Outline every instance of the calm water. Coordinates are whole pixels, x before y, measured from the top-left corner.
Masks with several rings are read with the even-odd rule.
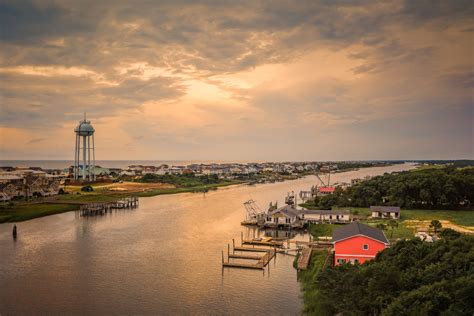
[[[271,262],[269,270],[261,271],[221,268],[221,252],[233,238],[240,238],[240,232],[254,234],[239,225],[246,212],[241,203],[253,197],[263,209],[269,201],[277,200],[281,206],[287,191],[306,190],[317,182],[315,176],[298,180],[254,186],[242,186],[221,189],[207,194],[187,194],[160,196],[140,199],[140,207],[132,211],[119,211],[108,216],[92,218],[81,218],[73,212],[42,218],[18,224],[19,236],[14,242],[11,235],[12,224],[0,224],[0,315],[25,313],[106,314],[299,314],[302,308],[301,292],[292,263],[293,257],[281,255]],[[389,167],[365,169],[333,175],[334,181],[347,181],[351,179],[392,171],[408,169],[412,165],[397,165]]]

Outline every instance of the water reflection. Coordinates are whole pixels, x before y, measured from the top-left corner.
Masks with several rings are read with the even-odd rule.
[[[105,216],[86,218],[79,217],[73,212],[46,217],[18,224],[18,240],[12,241],[12,224],[0,224],[0,313],[57,314],[211,314],[297,314],[303,305],[295,271],[292,267],[293,256],[278,255],[265,270],[221,269],[221,253],[233,239],[239,240],[242,232],[246,237],[290,237],[308,241],[308,236],[295,231],[260,230],[239,225],[246,213],[241,203],[254,198],[262,207],[275,200],[282,206],[287,191],[306,190],[318,181],[314,176],[299,180],[252,186],[242,186],[223,189],[202,194],[186,194],[159,196],[140,199],[140,207],[131,211],[119,210]],[[388,168],[374,168],[334,175],[335,181],[345,181],[391,170],[403,170],[402,165]]]

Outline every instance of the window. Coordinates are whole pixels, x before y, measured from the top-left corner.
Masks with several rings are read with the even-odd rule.
[[[267,217],[267,221],[271,221],[271,217]]]
[[[369,249],[369,245],[368,244],[364,244],[363,246],[363,250],[368,250]]]
[[[346,263],[346,259],[337,259],[337,263],[339,264],[343,264]]]

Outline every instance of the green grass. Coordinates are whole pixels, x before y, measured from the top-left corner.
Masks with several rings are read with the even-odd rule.
[[[16,205],[12,207],[4,207],[0,208],[0,223],[11,222],[18,222],[40,217],[61,213],[75,210],[79,209],[77,205],[69,204],[26,204],[22,205]]]
[[[408,227],[401,221],[397,221],[398,226],[393,228],[389,226],[389,220],[367,219],[369,220],[362,220],[361,222],[374,227],[377,227],[377,224],[383,223],[387,226],[384,230],[385,235],[389,240],[394,241],[398,239],[409,239],[414,237],[415,232],[413,228]]]
[[[401,221],[406,220],[448,220],[455,224],[459,225],[468,226],[474,226],[474,210],[439,210],[417,209],[401,209]],[[360,208],[350,207],[341,209],[349,209],[353,213],[357,210],[359,216],[370,216],[371,212],[369,208]]]
[[[300,283],[304,294],[303,298],[304,302],[304,314],[312,314],[317,315],[322,314],[321,311],[318,286],[316,282],[317,276],[322,269],[327,254],[326,250],[313,250],[310,265],[308,270],[300,271],[298,274],[298,280]]]
[[[328,236],[332,236],[332,233],[335,228],[340,227],[341,227],[341,225],[329,224],[313,224],[309,226],[309,232],[314,238]]]
[[[111,202],[121,198],[130,196],[147,197],[166,194],[191,193],[195,193],[206,192],[210,190],[215,190],[219,187],[234,185],[242,183],[239,181],[233,181],[217,184],[211,184],[192,187],[155,189],[142,192],[125,192],[109,193],[105,194],[98,191],[88,192],[72,193],[63,195],[59,195],[48,198],[49,203],[45,203],[41,200],[37,200],[28,202],[14,202],[13,207],[7,203],[0,204],[0,223],[9,222],[14,222],[23,221],[35,218],[79,209],[79,204],[86,202]]]
[[[455,224],[466,226],[474,226],[474,210],[468,211],[470,210],[402,210],[401,215],[402,220],[448,220]]]
[[[412,169],[409,171],[414,172],[421,171],[431,169],[441,169],[446,168],[446,165],[444,164],[431,164],[429,165],[420,165],[415,168],[416,169]]]

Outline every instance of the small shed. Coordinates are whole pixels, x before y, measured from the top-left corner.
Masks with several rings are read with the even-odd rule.
[[[396,206],[371,206],[370,209],[372,214],[371,218],[388,219],[400,219],[400,215],[401,211],[400,212],[400,207]]]

